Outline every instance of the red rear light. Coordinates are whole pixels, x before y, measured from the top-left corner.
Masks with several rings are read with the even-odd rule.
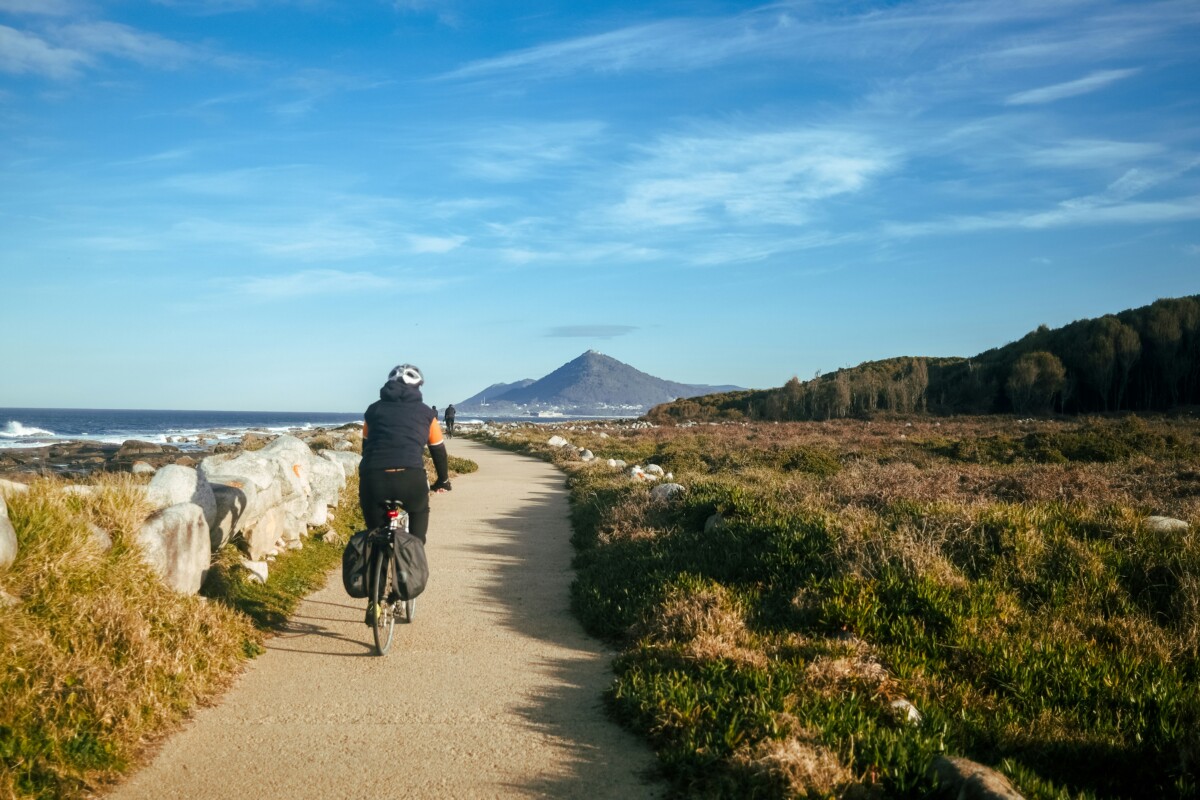
[[[388,517],[393,519],[398,517],[400,512],[397,510],[388,510],[387,515]]]

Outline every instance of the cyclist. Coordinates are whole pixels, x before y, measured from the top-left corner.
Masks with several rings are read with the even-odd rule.
[[[409,514],[409,532],[425,543],[430,511],[428,495],[430,491],[441,493],[452,489],[448,476],[448,458],[440,427],[432,409],[423,403],[420,388],[425,381],[419,369],[411,364],[403,364],[392,369],[380,393],[380,399],[369,406],[365,412],[363,434],[363,456],[360,466],[360,503],[367,528],[372,529],[386,525],[386,514],[380,503],[386,499],[400,500]],[[437,481],[429,487],[422,455],[427,446],[436,469]]]
[[[454,405],[450,404],[445,410],[444,415],[444,419],[446,427],[447,436],[452,438],[453,435],[456,412]]]

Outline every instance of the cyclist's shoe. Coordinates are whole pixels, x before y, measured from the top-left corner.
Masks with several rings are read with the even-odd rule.
[[[393,605],[400,601],[400,594],[395,590],[391,590],[388,594],[386,602]]]

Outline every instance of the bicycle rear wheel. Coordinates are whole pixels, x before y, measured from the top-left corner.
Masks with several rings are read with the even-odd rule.
[[[372,575],[370,599],[372,613],[372,628],[377,654],[382,656],[387,653],[392,642],[395,620],[392,602],[388,602],[388,598],[394,587],[392,560],[386,552],[377,552],[372,558]]]

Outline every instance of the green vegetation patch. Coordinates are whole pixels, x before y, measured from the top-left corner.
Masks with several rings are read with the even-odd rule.
[[[1039,422],[1013,434],[1011,420],[962,420],[729,425],[634,430],[611,426],[563,434],[603,459],[638,453],[640,463],[658,460],[688,491],[670,502],[652,501],[649,487],[597,462],[581,464],[542,444],[554,430],[512,430],[505,445],[568,465],[577,573],[571,604],[587,630],[621,649],[608,699],[613,715],[654,743],[664,771],[682,797],[925,797],[936,788],[928,767],[938,754],[964,756],[999,769],[1029,798],[1190,797],[1196,795],[1200,744],[1200,554],[1197,426],[1176,420],[1090,420],[1078,426]],[[1188,532],[1154,532],[1143,523],[1153,513],[1191,522]]]

